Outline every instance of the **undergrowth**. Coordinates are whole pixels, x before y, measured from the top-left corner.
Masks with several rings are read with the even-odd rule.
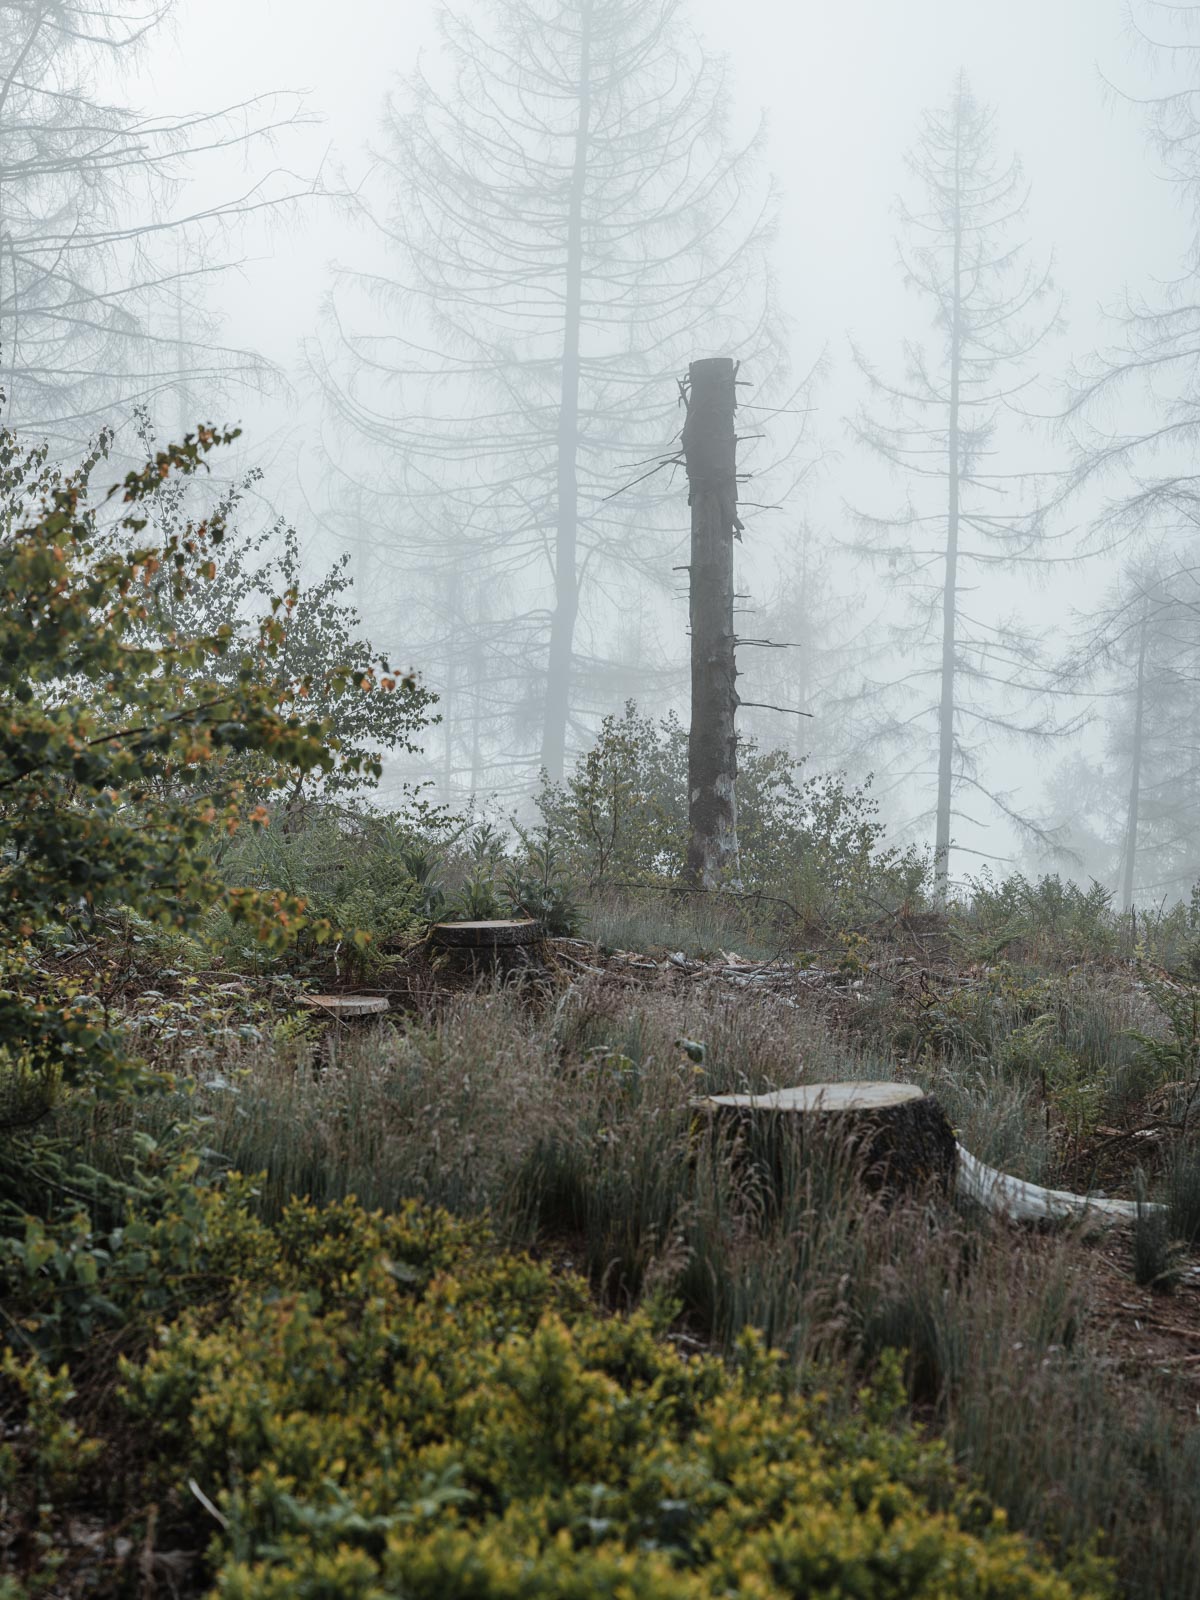
[[[622,1315],[640,1306],[685,1351],[705,1349],[736,1362],[743,1329],[753,1327],[811,1384],[819,1373],[838,1407],[896,1349],[909,1402],[934,1423],[952,1458],[1025,1531],[1068,1562],[1099,1532],[1130,1596],[1159,1594],[1157,1572],[1174,1572],[1172,1595],[1200,1595],[1200,1496],[1194,1450],[1163,1400],[1133,1384],[1114,1390],[1104,1351],[1090,1327],[1087,1256],[1074,1238],[1023,1239],[991,1221],[958,1216],[934,1195],[892,1208],[865,1194],[843,1149],[810,1147],[775,1194],[765,1193],[694,1111],[695,1096],[841,1078],[893,1076],[898,1061],[813,1009],[792,1009],[706,986],[630,990],[596,978],[530,998],[511,986],[456,995],[342,1049],[331,1064],[309,1039],[227,1042],[220,1065],[140,1102],[63,1106],[45,1136],[67,1165],[92,1172],[110,1235],[95,1232],[67,1192],[8,1262],[36,1316],[36,1283],[58,1304],[71,1284],[70,1326],[46,1326],[38,1337],[76,1362],[98,1335],[129,1351],[157,1293],[153,1280],[124,1287],[142,1296],[133,1327],[104,1311],[115,1271],[105,1259],[122,1204],[138,1206],[139,1172],[170,1168],[186,1149],[195,1181],[233,1169],[261,1173],[243,1199],[255,1228],[280,1229],[296,1194],[320,1208],[359,1201],[397,1215],[414,1203],[490,1220],[503,1247],[535,1250],[544,1270],[581,1271],[593,1302]],[[960,1043],[913,1061],[907,1069],[939,1090],[971,1147],[989,1156],[983,1133],[1000,1094],[1043,1093],[1035,1052],[1048,1047],[1036,1018],[1054,1016],[1057,1039],[1117,1037],[1112,996],[1098,1001],[1108,1021],[1081,1020],[1095,996],[1086,986],[1066,1008],[1057,992],[1005,977],[991,1025],[992,1076],[954,1083]],[[238,1567],[239,1594],[276,1593]],[[1182,1166],[1174,1184],[1183,1217],[1190,1185]],[[994,1136],[1020,1146],[1021,1116]],[[1058,1139],[1045,1136],[1043,1161],[1058,1161]],[[187,1280],[203,1286],[207,1267],[192,1261]]]
[[[117,1239],[96,1284],[141,1337],[122,1355],[111,1405],[124,1427],[117,1455],[100,1468],[101,1441],[71,1417],[72,1380],[11,1356],[0,1374],[6,1415],[21,1426],[0,1457],[0,1488],[8,1499],[4,1558],[32,1593],[55,1593],[103,1565],[113,1591],[136,1576],[116,1539],[79,1519],[106,1501],[142,1534],[150,1516],[164,1548],[201,1552],[180,1577],[225,1600],[278,1600],[293,1596],[580,1597],[700,1600],[735,1592],[769,1599],[805,1593],[1060,1599],[1108,1591],[1103,1566],[1084,1554],[1060,1575],[955,1473],[948,1449],[903,1421],[903,1385],[887,1359],[852,1411],[798,1388],[794,1367],[746,1330],[725,1362],[679,1356],[647,1311],[625,1318],[597,1315],[581,1281],[496,1250],[482,1227],[413,1205],[384,1218],[347,1201],[322,1208],[291,1202],[272,1226],[257,1218],[246,1183],[201,1190],[186,1223],[187,1255],[174,1256],[175,1212]],[[159,1304],[154,1341],[146,1337],[146,1285],[158,1270],[170,1310]]]

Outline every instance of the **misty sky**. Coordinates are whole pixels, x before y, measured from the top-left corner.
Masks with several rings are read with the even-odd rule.
[[[1001,142],[1021,152],[1033,189],[1028,235],[1037,246],[1053,249],[1070,302],[1071,344],[1094,332],[1094,310],[1128,282],[1171,274],[1185,233],[1171,191],[1153,176],[1136,112],[1107,94],[1103,78],[1137,92],[1154,81],[1130,34],[1121,0],[916,0],[821,4],[745,0],[733,7],[697,0],[690,9],[710,47],[728,54],[734,66],[734,127],[748,132],[763,113],[770,129],[767,158],[784,195],[777,268],[785,302],[796,326],[796,360],[801,363],[827,343],[840,355],[846,328],[877,350],[913,322],[913,311],[892,271],[893,197],[904,176],[901,158],[922,107],[945,98],[955,69],[965,66],[980,97],[999,108]],[[179,8],[170,49],[161,37],[146,58],[137,97],[173,106],[226,104],[268,88],[302,88],[321,125],[287,136],[277,152],[282,163],[310,172],[326,157],[357,177],[387,89],[435,44],[432,4],[417,0],[398,7],[375,0],[344,0],[334,11],[306,0],[208,0]],[[327,265],[342,243],[326,211],[274,240],[273,259],[258,263],[230,305],[238,327],[286,362],[313,320]]]
[[[793,333],[793,364],[802,371],[825,349],[831,364],[819,391],[814,446],[829,458],[823,474],[796,508],[835,536],[845,521],[841,503],[862,485],[877,509],[888,509],[877,472],[848,460],[842,419],[863,396],[847,355],[848,331],[880,367],[896,369],[901,338],[923,335],[926,313],[903,288],[895,263],[895,193],[906,181],[902,158],[923,108],[946,98],[955,70],[965,66],[978,96],[998,108],[998,153],[1019,152],[1033,189],[1025,233],[1038,259],[1054,253],[1056,279],[1066,298],[1066,329],[1040,353],[1048,406],[1071,354],[1085,355],[1103,339],[1099,308],[1116,300],[1124,285],[1147,289],[1174,273],[1190,229],[1145,143],[1140,115],[1105,84],[1136,95],[1163,84],[1132,34],[1122,0],[852,0],[835,3],[694,0],[690,11],[711,50],[727,53],[733,65],[733,127],[747,137],[763,114],[769,127],[765,158],[783,194],[775,271]],[[275,152],[282,166],[359,181],[386,91],[437,43],[428,1],[343,0],[335,9],[306,0],[208,0],[180,6],[169,37],[159,37],[146,55],[129,101],[178,109],[228,104],[271,88],[303,89],[317,124],[286,133]],[[221,291],[229,331],[298,375],[300,343],[313,333],[330,261],[361,258],[365,246],[332,206],[316,202],[283,226],[245,236],[246,266]],[[272,445],[277,498],[291,510],[300,504],[282,425],[305,409],[303,390],[286,408],[278,397],[240,406],[252,450]],[[1106,574],[1060,582],[1029,602],[1035,614],[1057,619]],[[764,542],[786,538],[793,511],[763,535]],[[1019,764],[1013,778],[1025,784],[1033,771]],[[228,172],[213,182],[228,193]]]

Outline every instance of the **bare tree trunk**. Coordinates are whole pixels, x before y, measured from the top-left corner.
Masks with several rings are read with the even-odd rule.
[[[962,233],[959,201],[956,193],[953,247],[953,295],[950,349],[950,387],[948,429],[948,487],[947,534],[943,598],[943,622],[939,726],[938,783],[935,834],[935,899],[944,905],[948,894],[953,777],[955,697],[955,652],[957,609],[957,573],[960,509],[960,396],[962,341],[961,308],[962,284]],[[961,180],[960,162],[956,155],[956,186]]]
[[[691,509],[690,608],[691,631],[691,714],[688,751],[689,813],[688,878],[699,887],[712,888],[737,861],[736,804],[736,674],[733,614],[733,536],[742,529],[736,513],[735,363],[728,357],[692,362],[683,444]]]
[[[563,347],[560,407],[557,435],[557,517],[554,566],[555,596],[551,625],[541,763],[551,780],[561,781],[565,766],[566,734],[570,705],[574,631],[578,614],[579,586],[577,552],[580,349],[583,261],[582,228],[591,111],[590,66],[592,0],[583,0],[580,13],[579,103],[568,215]]]
[[[1142,759],[1144,708],[1144,673],[1148,634],[1148,619],[1144,607],[1140,630],[1135,697],[1131,779],[1124,850],[1122,898],[1123,910],[1132,911],[1133,902],[1140,796],[1140,772]]]

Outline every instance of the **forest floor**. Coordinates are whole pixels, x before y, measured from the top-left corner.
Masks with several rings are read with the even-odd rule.
[[[395,951],[357,979],[328,970],[302,984],[280,967],[256,971],[192,965],[151,948],[110,971],[107,992],[138,1047],[175,1087],[55,1127],[91,1170],[126,1171],[131,1134],[163,1149],[182,1136],[205,1167],[253,1174],[257,1213],[274,1227],[294,1195],[320,1206],[350,1197],[390,1215],[412,1198],[468,1218],[486,1217],[498,1242],[588,1281],[596,1307],[619,1312],[647,1305],[681,1352],[731,1355],[748,1324],[808,1372],[853,1396],[891,1348],[904,1351],[911,1415],[942,1437],[957,1462],[1021,1530],[1067,1558],[1101,1532],[1129,1596],[1200,1600],[1200,1250],[1126,1226],[1029,1229],[927,1196],[893,1210],[864,1194],[835,1160],[801,1173],[779,1206],[743,1189],[733,1168],[695,1159],[693,1096],[846,1080],[902,1079],[938,1096],[963,1146],[996,1169],[1047,1187],[1165,1200],[1183,1217],[1169,1158],[1181,1148],[1180,1084],[1163,1071],[1161,1052],[1177,1040],[1144,962],[1113,954],[960,938],[936,917],[783,949],[730,927],[720,939],[675,919],[601,908],[583,937],[548,939],[529,961],[502,975],[423,945]],[[303,988],[386,996],[391,1012],[379,1020],[340,1022],[298,1004]]]
[[[547,941],[526,977],[552,991],[582,981],[616,1008],[649,1000],[670,1008],[695,998],[696,993],[738,996],[743,1004],[803,1013],[833,1037],[854,1038],[864,1017],[884,1011],[894,1023],[914,1012],[928,1016],[977,996],[994,994],[993,969],[986,963],[958,964],[950,957],[943,923],[931,917],[900,930],[899,937],[843,960],[780,953],[756,960],[730,949],[701,955],[664,947],[633,950],[605,947],[591,938],[559,938]],[[1137,1284],[1131,1272],[1131,1227],[1117,1225],[1077,1232],[1078,1247],[1086,1254],[1088,1316],[1104,1347],[1103,1360],[1114,1380],[1132,1379],[1155,1388],[1179,1417],[1200,1422],[1200,1249],[1177,1254],[1169,1287]],[[1126,1106],[1122,1127],[1096,1116],[1069,1136],[1056,1123],[1053,1096],[1042,1086],[1040,1110],[1057,1169],[1042,1178],[1074,1192],[1134,1197],[1139,1175],[1151,1170],[1171,1133],[1161,1086]],[[396,1010],[416,1014],[478,990],[482,972],[468,961],[448,961],[421,948],[393,965],[384,985],[364,985],[362,991],[386,995]],[[1090,963],[1088,977],[1139,1010],[1144,989],[1125,961]],[[878,1075],[929,1081],[928,1063],[908,1062],[891,1056]],[[567,1266],[575,1266],[587,1251],[558,1251]],[[803,1061],[797,1061],[796,1082],[812,1081]],[[854,1076],[863,1076],[864,1061],[858,1056],[851,1063]],[[1016,1238],[1030,1231],[1014,1225]]]

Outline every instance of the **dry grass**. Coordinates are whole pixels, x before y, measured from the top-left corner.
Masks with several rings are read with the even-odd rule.
[[[611,1306],[653,1297],[681,1336],[728,1348],[749,1323],[808,1368],[845,1378],[847,1394],[889,1346],[905,1349],[912,1400],[938,1423],[955,1454],[1022,1528],[1066,1550],[1104,1529],[1130,1595],[1200,1597],[1200,1446],[1181,1438],[1162,1406],[1137,1389],[1118,1390],[1088,1327],[1086,1253],[1074,1238],[1038,1239],[960,1215],[934,1196],[889,1211],[863,1191],[842,1149],[807,1150],[772,1193],[699,1127],[689,1102],[698,1092],[759,1091],[805,1081],[895,1075],[898,1064],[814,1010],[766,1003],[758,996],[700,983],[674,986],[667,975],[640,989],[610,977],[585,980],[534,1005],[513,988],[482,988],[340,1046],[333,1060],[301,1045],[243,1055],[230,1050],[184,1093],[143,1103],[138,1122],[151,1133],[184,1113],[198,1123],[213,1158],[244,1171],[263,1172],[262,1206],[274,1214],[293,1193],[324,1200],[351,1194],[385,1209],[412,1195],[464,1213],[490,1212],[503,1236],[579,1265]],[[968,1046],[902,1068],[936,1087],[972,1149],[1031,1177],[1054,1168],[1037,1069],[1005,1046],[1023,1022],[989,1015],[988,1055]],[[1118,1040],[1124,1002],[1080,988],[1055,1029],[1116,1067],[1129,1060]],[[114,1146],[112,1124],[92,1128],[84,1152],[100,1165]]]

